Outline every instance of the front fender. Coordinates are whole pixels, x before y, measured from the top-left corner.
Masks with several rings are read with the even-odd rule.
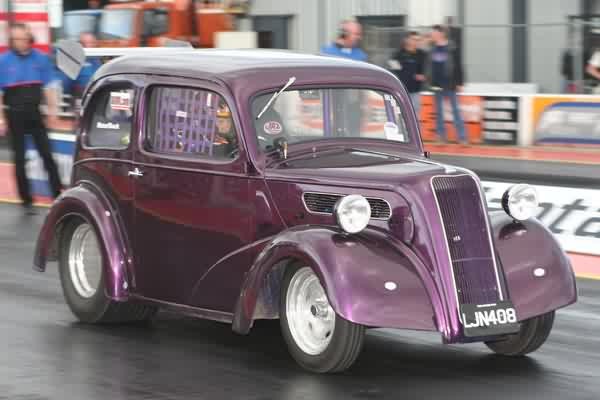
[[[441,301],[430,274],[411,251],[402,252],[390,244],[393,239],[377,232],[368,230],[358,235],[345,235],[333,227],[299,226],[285,231],[269,243],[259,255],[246,276],[234,313],[233,330],[246,334],[251,327],[258,294],[269,272],[284,260],[296,260],[312,268],[319,277],[334,311],[345,319],[365,326],[427,330],[435,330],[437,321],[446,319],[434,312],[441,309]],[[395,290],[390,290],[392,281],[396,286]]]
[[[489,213],[494,237],[495,246],[503,268],[509,296],[515,307],[519,320],[523,320],[544,314],[550,311],[570,305],[577,301],[576,279],[569,259],[551,232],[536,219],[520,222],[516,222],[503,211]],[[535,277],[534,270],[542,267],[545,271],[544,277]]]
[[[106,295],[113,300],[126,300],[128,292],[127,268],[131,266],[131,260],[124,236],[117,219],[117,212],[101,192],[91,184],[82,183],[65,191],[56,199],[44,221],[38,236],[34,257],[34,270],[45,271],[47,260],[56,260],[59,255],[60,235],[63,224],[73,217],[83,218],[94,227],[98,236],[105,260],[106,286]]]

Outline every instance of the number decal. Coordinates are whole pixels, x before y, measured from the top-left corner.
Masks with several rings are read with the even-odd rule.
[[[501,309],[500,309],[498,310],[497,311],[497,317],[498,323],[503,324],[507,323],[507,314],[505,310]]]
[[[511,323],[516,323],[517,321],[516,313],[514,309],[510,308],[506,310],[508,322]]]

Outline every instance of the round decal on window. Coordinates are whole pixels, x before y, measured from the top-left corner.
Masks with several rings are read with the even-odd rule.
[[[279,122],[275,121],[269,121],[265,123],[263,128],[265,133],[269,134],[270,135],[277,135],[281,133],[283,128],[282,129],[282,125]]]

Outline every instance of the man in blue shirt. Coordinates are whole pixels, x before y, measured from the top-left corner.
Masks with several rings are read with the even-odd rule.
[[[357,46],[362,36],[362,27],[358,22],[347,20],[341,23],[336,41],[321,48],[321,54],[347,58],[359,61],[367,61],[367,54]]]
[[[430,52],[428,66],[430,70],[431,89],[435,92],[435,97],[437,128],[437,133],[441,140],[447,142],[447,137],[445,125],[443,102],[444,98],[448,98],[451,104],[454,122],[460,142],[466,144],[467,141],[464,122],[460,112],[456,91],[461,91],[464,79],[462,66],[459,51],[448,39],[445,31],[443,27],[435,25],[431,34],[432,44]]]
[[[33,201],[25,169],[25,134],[30,134],[42,159],[49,178],[49,182],[54,196],[58,196],[62,188],[56,163],[52,157],[50,144],[43,118],[40,111],[40,106],[44,96],[48,107],[48,119],[50,123],[56,122],[57,114],[56,98],[50,88],[54,78],[53,67],[48,56],[32,48],[33,36],[29,28],[20,22],[11,26],[10,32],[11,49],[0,56],[0,132],[4,132],[9,129],[18,190],[24,207],[27,213],[34,213],[32,206]]]

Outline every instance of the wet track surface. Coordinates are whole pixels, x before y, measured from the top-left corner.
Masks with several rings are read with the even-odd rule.
[[[32,271],[31,264],[34,241],[46,210],[36,217],[23,217],[18,206],[0,205],[0,358],[0,399],[23,400],[52,399],[257,399],[455,399],[600,399],[600,281],[579,280],[579,303],[558,313],[554,329],[546,345],[528,358],[508,359],[491,355],[485,346],[479,344],[448,346],[442,345],[437,334],[375,330],[368,334],[364,350],[354,367],[342,375],[315,375],[302,371],[289,357],[275,321],[259,322],[249,336],[235,335],[228,325],[161,314],[150,324],[134,326],[93,327],[76,323],[63,299],[55,263],[50,264],[48,272],[43,274]]]

